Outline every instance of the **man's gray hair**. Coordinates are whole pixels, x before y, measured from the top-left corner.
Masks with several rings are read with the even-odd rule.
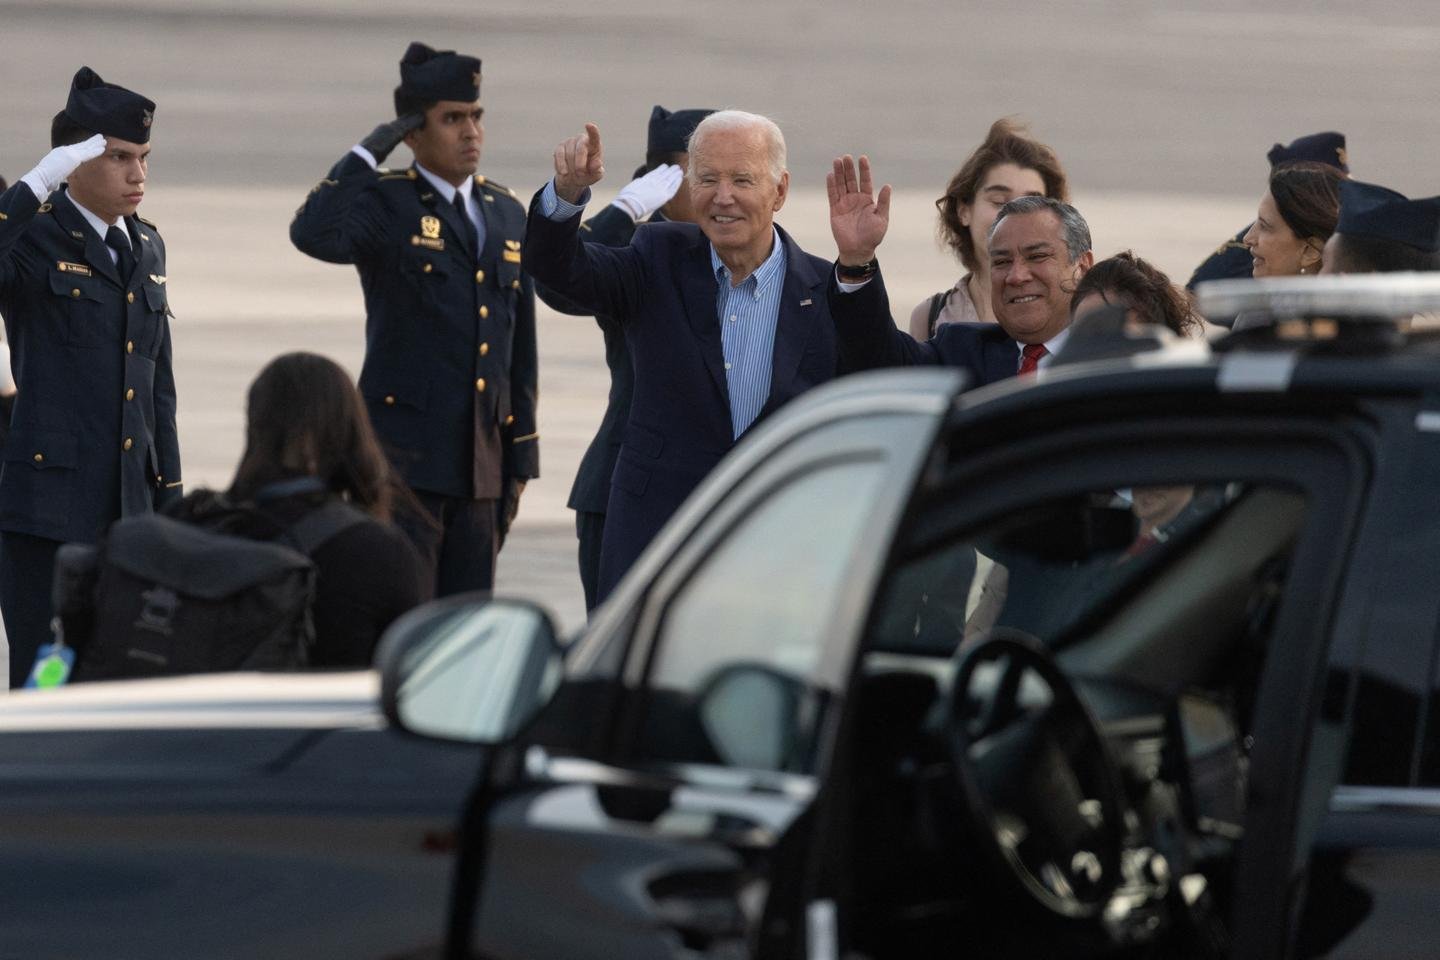
[[[1092,249],[1091,233],[1086,221],[1075,207],[1065,202],[1044,196],[1028,195],[1011,199],[1000,208],[987,236],[987,244],[992,239],[998,225],[1007,216],[1049,211],[1055,214],[1059,220],[1070,261],[1073,262]]]
[[[783,134],[775,122],[764,116],[737,110],[721,110],[707,116],[697,126],[688,140],[687,149],[691,156],[688,176],[693,181],[696,176],[695,156],[702,152],[703,140],[714,134],[757,130],[764,137],[769,169],[772,178],[778,185],[786,169],[787,152]]]

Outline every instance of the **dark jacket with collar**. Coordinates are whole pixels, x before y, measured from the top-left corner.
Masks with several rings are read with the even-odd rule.
[[[300,251],[327,262],[354,264],[359,272],[366,305],[366,352],[359,385],[375,429],[400,473],[412,488],[453,497],[492,499],[500,496],[503,477],[526,479],[539,476],[536,410],[537,363],[533,283],[520,267],[525,212],[510,190],[476,175],[477,198],[485,220],[485,248],[477,259],[470,231],[462,227],[456,212],[413,167],[399,172],[377,171],[349,152],[311,192],[291,223],[291,240]]]
[[[536,280],[597,315],[612,317],[623,326],[636,377],[631,413],[613,473],[606,514],[599,591],[604,597],[683,501],[734,444],[717,306],[718,282],[712,269],[710,244],[696,224],[650,223],[637,229],[629,246],[616,248],[582,241],[578,215],[557,223],[538,212],[539,193],[532,203],[526,234],[526,259]],[[834,327],[824,296],[831,264],[800,249],[784,230],[777,231],[788,256],[775,334],[770,395],[756,422],[801,393],[834,377],[836,363]]]
[[[830,310],[835,319],[841,370],[846,373],[875,368],[914,365],[941,365],[967,370],[972,376],[971,388],[1017,375],[1021,347],[996,323],[955,323],[943,325],[929,341],[920,342],[896,327],[891,314],[886,290],[879,272],[860,289],[847,293],[840,290],[832,271],[829,289]]]
[[[633,367],[623,331],[624,323],[604,315],[596,315],[595,319],[602,332],[610,384],[606,407],[601,423],[580,462],[567,504],[574,511],[601,514],[606,512],[612,476],[631,408],[634,386]],[[580,225],[583,241],[614,247],[627,246],[636,230],[636,224],[625,210],[613,204]],[[555,310],[572,315],[589,315],[587,311],[541,284],[537,284],[537,296]],[[648,222],[666,222],[657,212]]]
[[[155,226],[134,216],[124,218],[137,264],[131,276],[123,281],[105,245],[62,188],[42,204],[21,181],[0,196],[0,313],[5,319],[18,391],[0,470],[0,529],[61,541],[93,542],[118,517],[145,513],[182,495],[164,244]]]

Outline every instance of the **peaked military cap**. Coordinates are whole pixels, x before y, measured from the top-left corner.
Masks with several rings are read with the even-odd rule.
[[[1323,163],[1338,169],[1343,173],[1349,174],[1346,140],[1343,134],[1334,131],[1313,134],[1298,138],[1287,145],[1276,143],[1266,155],[1272,167],[1282,163],[1302,161]]]
[[[1346,179],[1340,183],[1340,210],[1335,232],[1347,235],[1368,237],[1405,244],[1425,252],[1440,251],[1440,197],[1410,200],[1400,193],[1385,187]]]
[[[400,62],[401,83],[396,92],[397,96],[403,95],[425,102],[431,102],[443,100],[469,102],[478,101],[480,94],[481,62],[478,58],[459,54],[452,50],[437,51],[422,43],[412,42]]]
[[[670,111],[657,104],[653,109],[649,120],[647,144],[647,153],[678,153],[687,151],[689,138],[700,121],[716,111],[708,109],[691,109]]]
[[[136,143],[148,143],[156,105],[153,101],[118,85],[107,83],[87,65],[75,73],[64,114],[77,125],[89,131]]]

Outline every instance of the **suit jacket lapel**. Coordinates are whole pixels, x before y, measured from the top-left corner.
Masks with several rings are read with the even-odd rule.
[[[691,328],[698,341],[704,364],[728,409],[728,388],[724,370],[723,348],[717,315],[718,283],[712,268],[708,240],[701,233],[689,253],[681,278],[682,297]]]
[[[449,229],[444,233],[451,241],[458,242],[464,251],[470,255],[471,259],[475,259],[473,235],[461,222],[453,203],[446,201],[429,181],[417,171],[415,182],[420,199]],[[421,226],[418,222],[413,226],[416,233],[421,233]]]
[[[135,241],[136,271],[130,282],[136,283],[158,275],[157,271],[160,269],[159,256],[152,239],[148,241],[140,238],[151,236],[151,231],[143,224],[133,220],[130,224],[130,235]]]
[[[807,345],[816,334],[826,296],[825,285],[828,278],[818,275],[808,258],[785,232],[776,227],[787,257],[774,341],[771,386],[765,409],[770,409],[791,396],[791,385],[797,373]]]
[[[1017,375],[1020,349],[1015,341],[1002,334],[986,341],[983,353],[983,364],[984,384],[992,383]]]
[[[53,203],[53,214],[61,227],[73,236],[78,232],[83,236],[82,242],[86,262],[96,273],[105,277],[118,286],[124,287],[106,245],[76,208],[66,192],[62,192]]]

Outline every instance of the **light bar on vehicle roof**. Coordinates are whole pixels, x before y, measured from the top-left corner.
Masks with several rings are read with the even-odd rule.
[[[1209,319],[1227,319],[1243,313],[1258,313],[1281,319],[1313,317],[1390,319],[1440,311],[1440,273],[1407,272],[1358,275],[1308,276],[1207,281],[1196,285],[1196,295],[1198,310]]]

